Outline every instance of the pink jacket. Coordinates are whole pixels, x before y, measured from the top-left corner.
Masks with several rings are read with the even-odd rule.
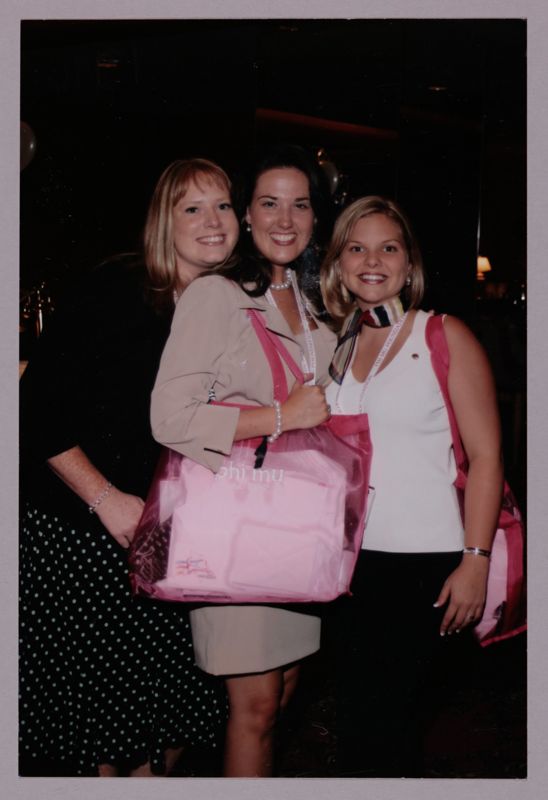
[[[298,343],[281,313],[263,297],[251,298],[235,283],[220,276],[210,275],[195,280],[185,291],[177,304],[170,334],[163,353],[151,401],[151,420],[153,435],[161,443],[216,471],[221,465],[223,457],[231,452],[240,409],[207,404],[212,389],[217,401],[253,405],[272,405],[273,400],[271,371],[245,310],[256,309],[264,313],[268,328],[281,336],[290,353],[299,364],[301,351]],[[317,382],[327,382],[327,372],[337,338],[323,323],[317,321],[318,329],[314,334],[317,363]],[[294,384],[294,376],[287,370],[288,388]]]

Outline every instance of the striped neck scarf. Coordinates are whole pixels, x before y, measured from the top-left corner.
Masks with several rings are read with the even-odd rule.
[[[364,311],[357,309],[348,319],[339,339],[333,358],[329,367],[329,373],[331,377],[337,384],[341,385],[345,374],[351,362],[355,343],[363,325],[377,328],[393,326],[405,313],[400,298],[396,298],[386,303]]]

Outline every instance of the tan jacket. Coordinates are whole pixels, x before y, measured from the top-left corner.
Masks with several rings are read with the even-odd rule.
[[[216,401],[253,405],[273,405],[272,375],[261,346],[246,314],[246,309],[256,309],[264,313],[268,328],[281,336],[291,355],[300,363],[301,349],[282,314],[263,297],[250,298],[237,284],[222,277],[210,275],[196,280],[187,288],[177,304],[170,334],[163,352],[151,402],[151,421],[153,434],[156,440],[217,472],[224,456],[230,454],[239,416],[239,409],[208,404],[209,391],[213,388]],[[317,363],[317,383],[326,383],[327,371],[337,338],[324,324],[317,322],[318,330],[313,332]],[[289,390],[294,382],[294,376],[286,369]]]

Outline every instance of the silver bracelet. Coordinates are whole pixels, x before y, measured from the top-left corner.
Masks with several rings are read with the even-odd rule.
[[[491,552],[490,550],[484,549],[477,547],[464,547],[462,552],[465,554],[479,555],[490,559]]]
[[[111,482],[107,482],[107,484],[105,488],[91,504],[89,505],[88,510],[90,514],[95,513],[96,509],[103,501],[107,496],[113,486]]]
[[[282,420],[281,403],[276,398],[273,402],[273,406],[275,411],[275,429],[273,433],[267,437],[268,443],[272,443],[276,441],[282,433]]]

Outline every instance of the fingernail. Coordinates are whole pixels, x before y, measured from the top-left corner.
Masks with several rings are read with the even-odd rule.
[[[439,608],[439,603],[435,602],[433,605],[433,607],[437,608],[438,606]]]
[[[440,636],[443,636],[441,637],[445,636],[445,631],[440,631]]]
[[[461,632],[460,629],[455,629],[455,633],[459,633]]]

